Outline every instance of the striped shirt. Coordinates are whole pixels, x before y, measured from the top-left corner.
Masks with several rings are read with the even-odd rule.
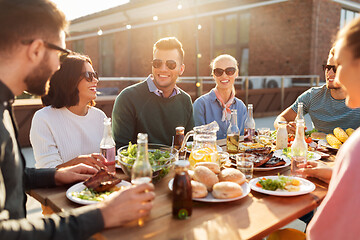
[[[340,127],[344,129],[350,128],[357,129],[360,125],[360,108],[354,109],[348,108],[345,104],[345,99],[340,100],[334,99],[331,95],[330,91],[325,85],[321,87],[313,87],[306,91],[298,97],[291,107],[291,109],[297,112],[298,104],[299,102],[303,102],[304,115],[308,113],[310,116],[313,123],[314,128],[321,132],[328,133],[332,133],[333,129],[337,127]]]

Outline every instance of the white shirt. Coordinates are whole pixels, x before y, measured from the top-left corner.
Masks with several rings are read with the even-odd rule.
[[[38,168],[52,168],[71,160],[81,155],[101,152],[100,151],[100,144],[103,134],[104,124],[103,126],[103,121],[106,116],[104,112],[94,107],[89,108],[87,115],[81,116],[74,114],[65,107],[59,109],[48,106],[36,112],[33,118],[30,131],[30,141],[32,145],[36,162],[35,166]]]

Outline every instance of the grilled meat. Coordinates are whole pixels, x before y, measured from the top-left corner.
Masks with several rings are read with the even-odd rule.
[[[259,154],[268,155],[271,151],[271,147],[260,147],[262,148],[257,148],[249,149],[245,150],[245,153],[250,153],[254,154],[255,153]]]
[[[120,179],[109,173],[103,169],[100,169],[96,174],[85,181],[84,184],[85,186],[94,190],[94,191],[101,192],[109,190],[111,188],[122,181]]]
[[[273,152],[269,152],[267,155],[261,154],[253,154],[257,156],[256,157],[254,161],[253,160],[254,166],[255,167],[263,167],[265,163],[266,164],[273,156]]]
[[[273,156],[265,163],[264,167],[275,167],[285,165],[286,163],[283,159],[275,156]]]

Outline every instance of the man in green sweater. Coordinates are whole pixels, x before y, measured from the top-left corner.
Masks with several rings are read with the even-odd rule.
[[[114,194],[101,203],[79,208],[59,214],[54,214],[46,218],[37,218],[27,219],[25,206],[26,200],[25,190],[43,187],[51,187],[75,183],[86,179],[98,171],[88,166],[80,165],[59,169],[34,169],[25,167],[25,160],[21,152],[17,137],[18,133],[16,128],[12,110],[15,95],[19,95],[25,90],[31,93],[39,95],[46,93],[46,86],[50,77],[60,67],[59,56],[70,53],[65,47],[65,29],[67,24],[64,14],[56,8],[54,4],[48,0],[0,0],[0,52],[0,209],[0,239],[43,239],[88,239],[91,235],[104,229],[123,225],[127,222],[146,216],[152,207],[154,196],[152,184],[143,184]]]
[[[184,71],[185,65],[183,64],[184,56],[184,51],[180,42],[174,37],[159,39],[154,45],[153,50],[152,73],[147,79],[140,83],[125,88],[118,96],[115,102],[112,114],[112,119],[113,133],[117,148],[128,144],[129,142],[136,143],[136,137],[138,133],[147,133],[149,138],[149,143],[155,143],[168,145],[172,145],[172,137],[176,135],[175,128],[179,126],[184,126],[186,132],[191,130],[194,126],[191,97],[185,92],[175,85],[178,78]]]

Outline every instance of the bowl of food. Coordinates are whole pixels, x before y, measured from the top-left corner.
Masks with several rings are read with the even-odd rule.
[[[174,148],[165,145],[159,144],[148,144],[148,153],[150,165],[152,166],[153,172],[152,182],[156,183],[160,180],[167,175],[172,168],[175,161],[178,160],[178,151]],[[133,144],[129,143],[129,145],[121,147],[118,151],[118,158],[117,162],[121,167],[123,171],[127,176],[131,177],[131,173],[132,167],[136,159],[137,151],[137,144]]]

